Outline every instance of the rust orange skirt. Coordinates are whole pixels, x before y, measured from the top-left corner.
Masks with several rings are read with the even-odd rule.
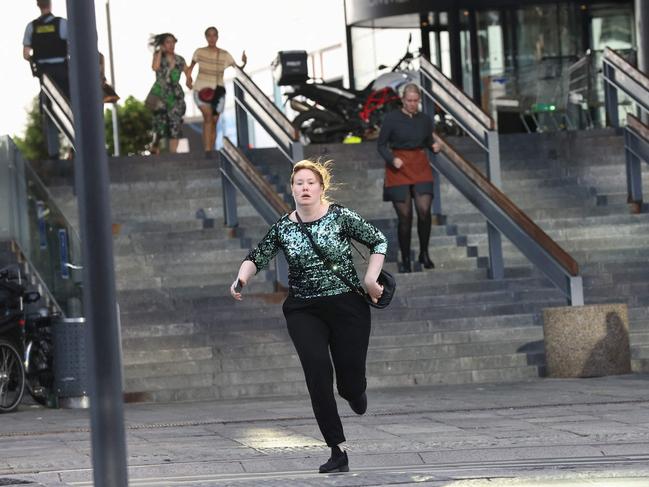
[[[417,149],[392,149],[394,157],[400,158],[405,163],[399,170],[391,165],[386,165],[385,179],[384,184],[385,187],[391,187],[405,185],[413,185],[419,183],[433,182],[434,178],[430,164],[424,149],[419,148]]]

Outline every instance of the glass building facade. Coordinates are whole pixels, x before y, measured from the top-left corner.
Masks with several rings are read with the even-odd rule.
[[[405,52],[408,36],[412,35],[411,51],[419,50],[470,96],[497,121],[501,132],[526,130],[525,119],[520,114],[536,110],[540,112],[545,108],[560,109],[567,99],[568,68],[587,52],[591,53],[594,66],[601,66],[601,54],[605,46],[615,49],[633,60],[637,44],[634,16],[634,0],[549,1],[530,0],[345,0],[350,83],[356,88],[361,89],[384,71],[377,68],[381,64],[391,67]],[[595,93],[595,106],[603,101],[603,92]],[[602,113],[594,113],[594,119],[603,117]]]

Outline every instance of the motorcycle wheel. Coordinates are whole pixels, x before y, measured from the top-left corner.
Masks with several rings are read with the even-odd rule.
[[[292,122],[293,126],[299,130],[304,135],[313,143],[326,143],[341,142],[345,136],[345,132],[336,127],[341,124],[331,116],[321,110],[316,109],[312,109],[298,115]]]
[[[10,412],[16,409],[21,401],[25,390],[25,373],[21,357],[14,345],[9,342],[4,340],[0,340],[0,412]]]

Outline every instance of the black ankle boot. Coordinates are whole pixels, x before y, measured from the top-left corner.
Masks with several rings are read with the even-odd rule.
[[[338,450],[338,453],[332,449],[332,454],[328,461],[324,464],[319,467],[319,473],[349,472],[347,452]]]
[[[427,251],[424,251],[419,254],[419,261],[423,266],[423,267],[427,269],[431,269],[435,267],[434,263],[433,262],[430,258]]]
[[[367,408],[367,397],[364,391],[360,396],[354,399],[348,401],[351,408],[357,415],[362,415],[366,412]]]
[[[404,273],[408,273],[412,272],[411,263],[411,262],[409,258],[404,258],[402,261],[400,272]]]

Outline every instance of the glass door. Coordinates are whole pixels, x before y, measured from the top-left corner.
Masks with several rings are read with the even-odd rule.
[[[591,5],[589,12],[589,37],[590,47],[593,53],[593,62],[595,67],[600,67],[602,63],[602,57],[605,46],[613,49],[632,63],[636,63],[634,19],[632,5],[608,4]],[[590,107],[590,114],[596,126],[605,126],[606,122],[603,83],[593,82],[594,89],[589,103]],[[622,124],[626,123],[626,113],[633,110],[632,101],[623,93],[619,91],[618,100],[619,119]]]
[[[428,14],[428,25],[422,29],[422,37],[424,42],[428,42],[431,63],[440,68],[447,77],[451,78],[451,66],[450,39],[448,27],[448,12],[432,12]]]

